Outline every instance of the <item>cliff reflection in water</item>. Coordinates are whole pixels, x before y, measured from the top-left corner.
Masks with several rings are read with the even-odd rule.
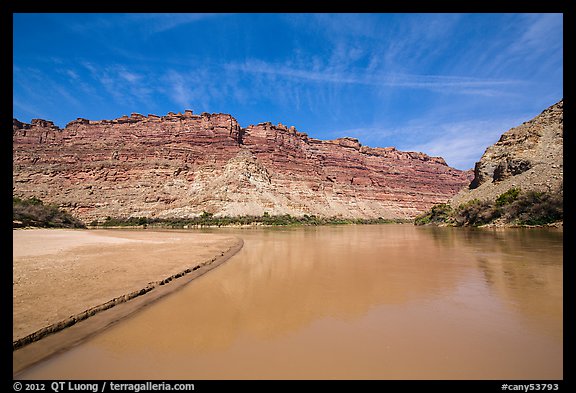
[[[508,301],[508,305],[518,310],[523,317],[530,323],[536,324],[562,338],[563,302],[563,241],[561,232],[549,231],[542,231],[538,233],[524,229],[510,230],[505,233],[494,232],[494,241],[484,238],[483,247],[485,254],[478,256],[478,264],[491,288],[498,296]]]
[[[31,370],[23,377],[64,378],[206,378],[210,379],[281,378],[503,379],[562,379],[562,232],[541,230],[487,230],[416,227],[409,225],[359,226],[227,230],[245,239],[244,248],[227,263],[172,295],[159,301],[80,346]]]
[[[442,247],[468,249],[474,259],[491,291],[502,300],[506,306],[513,308],[529,323],[535,324],[562,339],[563,303],[563,232],[553,229],[502,228],[492,229],[462,229],[438,228],[425,228]]]
[[[150,315],[151,319],[164,321],[170,328],[170,335],[156,337],[151,343],[147,341],[147,332],[143,332],[142,341],[135,339],[133,331],[129,340],[120,346],[140,347],[144,345],[165,348],[176,342],[173,350],[185,352],[228,347],[242,331],[260,337],[277,337],[301,328],[320,318],[329,317],[348,319],[362,317],[371,307],[381,304],[401,304],[421,298],[432,298],[450,291],[457,283],[460,276],[469,268],[458,266],[459,253],[437,247],[434,238],[409,226],[396,226],[394,230],[366,231],[364,227],[305,228],[255,231],[248,230],[241,236],[246,240],[243,249],[215,275],[184,288],[181,296],[168,298]],[[142,326],[149,325],[143,320]]]

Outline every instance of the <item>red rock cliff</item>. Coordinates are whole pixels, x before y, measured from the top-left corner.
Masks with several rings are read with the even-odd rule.
[[[394,148],[371,148],[363,146],[356,139],[344,138],[328,141],[313,139],[291,127],[263,123],[242,129],[234,118],[227,114],[207,114],[195,115],[190,111],[162,116],[133,114],[112,120],[92,121],[81,118],[71,122],[62,130],[49,121],[35,119],[29,124],[13,120],[13,195],[21,197],[36,196],[48,202],[56,203],[87,222],[109,216],[188,217],[200,214],[205,211],[219,215],[264,214],[312,214],[324,216],[410,218],[438,203],[445,202],[471,181],[471,174],[447,166],[443,159],[419,153],[398,151]]]

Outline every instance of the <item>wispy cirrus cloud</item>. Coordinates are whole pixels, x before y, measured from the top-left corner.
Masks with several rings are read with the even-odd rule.
[[[284,78],[296,81],[307,82],[344,84],[354,84],[378,87],[389,87],[434,90],[443,90],[454,93],[467,93],[470,89],[475,95],[484,91],[494,95],[495,89],[526,83],[520,80],[508,79],[494,79],[447,75],[426,75],[391,73],[369,72],[362,70],[338,70],[330,66],[323,68],[313,69],[297,68],[286,65],[269,63],[257,60],[250,60],[239,64],[227,64],[225,68],[240,71],[247,74],[253,74],[266,75],[272,78]]]
[[[358,138],[362,144],[373,147],[382,147],[393,146],[401,150],[423,152],[431,156],[439,156],[444,158],[449,165],[464,170],[472,168],[479,159],[487,147],[497,142],[502,133],[513,127],[517,126],[528,119],[532,114],[527,114],[520,116],[479,119],[472,118],[464,119],[451,119],[449,115],[445,114],[439,117],[427,115],[407,120],[402,126],[395,126],[384,123],[376,125],[338,130],[331,132],[329,137],[334,138],[346,136]]]
[[[82,34],[95,35],[101,38],[108,37],[107,32],[120,30],[130,32],[133,34],[148,36],[169,31],[173,29],[201,21],[224,16],[229,15],[224,13],[115,13],[113,14],[79,14],[74,22],[68,24],[66,27],[76,33]]]
[[[164,72],[157,75],[158,81],[157,80],[156,90],[161,93],[182,108],[207,110],[218,107],[218,103],[237,99],[239,87],[237,81],[233,78],[226,77],[222,71],[208,68],[196,68],[192,71],[187,71],[179,69],[169,69]]]
[[[68,81],[64,78],[47,78],[44,72],[40,69],[32,67],[19,67],[14,69],[13,79],[15,84],[22,90],[22,95],[14,100],[16,107],[24,109],[27,113],[38,113],[34,116],[40,116],[44,113],[49,113],[59,107],[64,106],[78,110],[83,106],[82,102],[69,86]]]
[[[563,47],[563,36],[559,33],[558,26],[562,26],[563,22],[563,14],[523,14],[519,16],[523,24],[524,28],[521,32],[520,36],[512,43],[509,49],[511,53],[518,54],[524,56],[538,57],[545,53],[552,51],[559,50]]]
[[[120,64],[111,64],[104,66],[97,66],[84,60],[81,64],[83,68],[89,72],[88,78],[85,78],[88,86],[100,85],[106,93],[106,96],[111,97],[117,104],[136,106],[143,103],[149,105],[152,100],[154,89],[153,83],[145,81],[154,80],[149,78],[145,71],[136,71]],[[100,88],[96,90],[102,91]]]
[[[449,165],[461,169],[470,169],[481,157],[486,148],[497,142],[502,133],[513,127],[517,126],[528,119],[528,115],[519,117],[478,120],[478,119],[455,121],[444,120],[435,122],[431,119],[419,120],[423,123],[419,126],[414,124],[409,130],[396,130],[406,136],[411,134],[414,136],[406,138],[398,147],[404,150],[413,151],[422,151],[429,155],[443,157]]]
[[[125,14],[124,16],[127,23],[147,26],[146,27],[146,33],[151,34],[162,33],[183,26],[205,20],[228,15],[223,13],[156,13],[154,14],[144,13],[142,14]]]

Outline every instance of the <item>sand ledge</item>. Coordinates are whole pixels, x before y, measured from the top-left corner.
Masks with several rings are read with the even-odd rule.
[[[236,243],[216,256],[192,267],[158,281],[151,282],[143,288],[115,298],[105,303],[96,306],[58,322],[45,327],[17,340],[13,341],[13,374],[15,375],[30,366],[54,354],[78,344],[115,323],[121,319],[132,314],[142,307],[180,288],[187,283],[224,263],[241,249],[245,243],[238,237]]]

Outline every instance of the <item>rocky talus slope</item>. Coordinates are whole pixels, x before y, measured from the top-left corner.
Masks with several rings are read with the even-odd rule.
[[[29,124],[13,119],[13,195],[23,198],[34,196],[50,203],[55,203],[88,223],[108,217],[146,217],[171,218],[194,217],[204,212],[227,216],[271,214],[335,216],[362,218],[411,218],[435,204],[445,202],[471,181],[471,173],[449,167],[442,158],[415,152],[405,152],[392,148],[372,148],[363,146],[355,139],[347,138],[325,141],[311,138],[291,127],[262,123],[242,128],[231,115],[202,113],[197,115],[188,110],[183,113],[170,113],[164,116],[134,114],[111,120],[93,121],[79,118],[61,129],[48,120],[35,119]]]
[[[535,118],[505,132],[497,143],[487,148],[480,161],[476,163],[474,171],[474,178],[469,187],[465,188],[451,199],[451,203],[454,207],[474,199],[494,201],[497,197],[512,188],[519,188],[523,191],[555,192],[563,185],[563,99],[546,109]]]

